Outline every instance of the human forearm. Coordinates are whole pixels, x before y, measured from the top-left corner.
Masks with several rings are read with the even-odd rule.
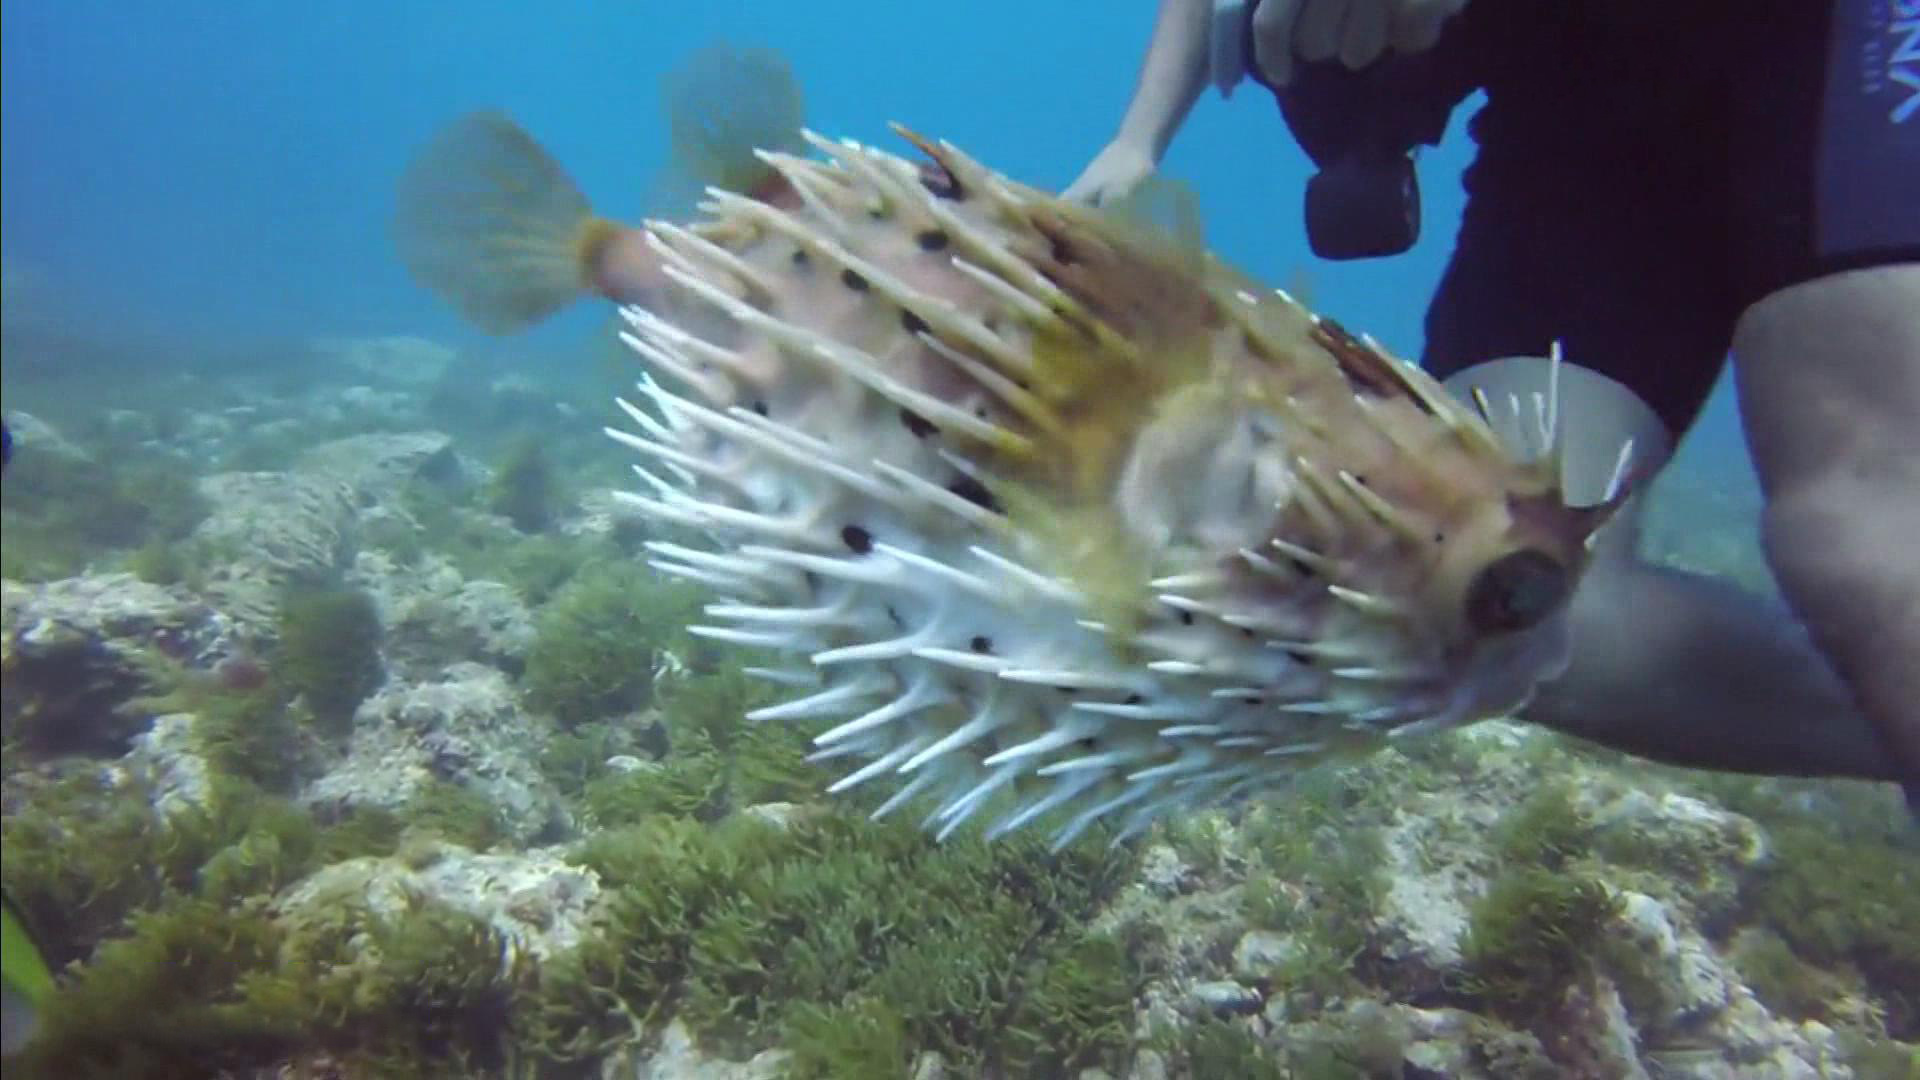
[[[1116,139],[1145,149],[1156,163],[1161,158],[1207,83],[1211,0],[1162,0],[1152,37],[1132,98],[1124,115]]]

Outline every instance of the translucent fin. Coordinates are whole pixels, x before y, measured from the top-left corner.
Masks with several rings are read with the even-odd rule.
[[[394,234],[400,257],[414,277],[487,332],[502,334],[522,331],[579,298],[585,286],[583,254],[595,221],[588,201],[561,166],[503,111],[490,109],[468,114],[441,131],[416,157],[400,179]]]
[[[1187,183],[1156,173],[1134,187],[1122,198],[1105,205],[1102,209],[1159,246],[1196,264],[1203,258],[1206,244],[1204,226],[1197,196]]]
[[[804,120],[804,97],[785,56],[776,50],[761,48],[737,49],[723,42],[704,48],[662,79],[662,93],[671,134],[672,160],[647,201],[649,216],[683,217],[711,186],[744,195],[757,195],[779,175],[755,150],[798,152],[805,148],[800,133]]]

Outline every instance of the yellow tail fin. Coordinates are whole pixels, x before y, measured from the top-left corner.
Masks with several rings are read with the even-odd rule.
[[[439,133],[409,166],[400,183],[394,234],[400,255],[414,277],[487,332],[503,334],[521,330],[548,317],[583,294],[587,261],[609,226],[592,215],[591,205],[562,167],[536,141],[501,110],[482,110],[463,117]]]

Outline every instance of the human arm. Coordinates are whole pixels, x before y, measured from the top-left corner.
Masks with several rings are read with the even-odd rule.
[[[1162,0],[1153,33],[1134,91],[1116,134],[1065,192],[1065,197],[1097,204],[1121,197],[1151,175],[1207,83],[1212,0]]]

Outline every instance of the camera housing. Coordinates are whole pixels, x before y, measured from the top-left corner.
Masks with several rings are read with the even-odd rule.
[[[1304,204],[1306,233],[1314,255],[1329,260],[1349,260],[1396,255],[1408,251],[1418,238],[1421,220],[1421,205],[1416,172],[1410,154],[1388,157],[1358,156],[1338,161],[1315,174],[1306,185]]]
[[[1304,211],[1309,244],[1316,256],[1333,261],[1399,255],[1417,242],[1421,224],[1421,198],[1412,154],[1418,145],[1438,145],[1453,107],[1471,88],[1460,45],[1444,34],[1439,47],[1421,54],[1386,57],[1361,70],[1350,70],[1336,60],[1301,65],[1286,86],[1272,89],[1284,119],[1300,146],[1320,170],[1307,182]]]

